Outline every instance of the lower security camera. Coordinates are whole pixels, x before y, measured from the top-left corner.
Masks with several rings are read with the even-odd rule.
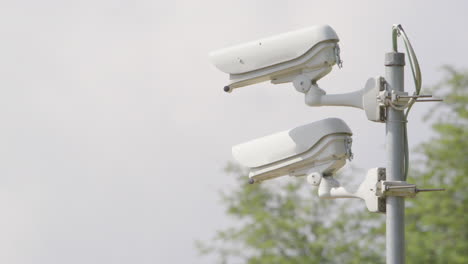
[[[302,176],[311,175],[315,173],[322,175],[331,175],[344,166],[347,160],[352,157],[351,149],[352,133],[350,129],[345,122],[337,118],[329,118],[292,129],[250,141],[233,147],[232,152],[234,157],[240,164],[249,168],[250,172],[249,176],[251,183],[263,181],[285,175],[298,176]]]
[[[215,51],[210,54],[211,61],[216,67],[230,76],[231,83],[224,87],[225,92],[230,92],[235,88],[246,86],[269,80],[274,84],[292,82],[300,75],[307,75],[308,81],[313,83],[322,78],[332,70],[332,66],[340,62],[338,44],[339,39],[335,31],[329,25],[319,25],[283,34]]]

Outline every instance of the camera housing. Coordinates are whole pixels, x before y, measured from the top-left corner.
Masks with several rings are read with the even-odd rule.
[[[235,159],[242,165],[247,167],[250,171],[249,175],[251,183],[258,182],[286,175],[295,176],[305,176],[314,173],[319,173],[325,175],[331,175],[344,166],[347,160],[352,157],[351,147],[352,139],[351,140],[352,132],[345,122],[337,118],[329,118],[257,139],[241,144],[237,145],[232,148],[232,153]]]
[[[270,80],[273,84],[292,82],[297,76],[302,74],[307,76],[313,82],[315,82],[323,77],[331,71],[333,65],[340,63],[338,43],[339,39],[335,31],[329,25],[319,25],[278,35],[239,45],[218,50],[209,54],[212,63],[220,70],[230,75],[231,82],[223,88],[227,92],[231,92],[233,89]]]

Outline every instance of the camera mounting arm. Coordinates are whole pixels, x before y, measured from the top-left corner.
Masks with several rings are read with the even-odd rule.
[[[384,78],[380,76],[368,79],[363,89],[347,93],[339,94],[328,94],[318,86],[316,82],[313,82],[310,73],[303,73],[294,77],[293,84],[297,91],[305,94],[305,103],[310,106],[314,107],[321,106],[342,106],[359,108],[364,110],[368,119],[375,122],[385,122],[385,107],[391,107],[399,110],[403,110],[415,102],[427,102],[442,101],[442,99],[432,98],[432,95],[409,95],[405,92],[395,91],[390,92],[386,91],[386,82]]]
[[[305,103],[310,106],[345,106],[363,109],[366,113],[368,119],[377,122],[384,122],[384,110],[378,98],[380,92],[384,90],[384,86],[385,80],[381,77],[369,78],[363,89],[348,93],[340,94],[332,94],[328,95],[325,91],[318,86],[316,82],[312,82],[307,73],[299,75],[293,80],[293,84],[297,91],[305,94]]]
[[[305,101],[307,105],[312,106],[344,106],[353,107],[357,108],[364,109],[363,102],[363,91],[361,90],[348,93],[338,94],[333,94],[327,95],[326,92],[315,84],[311,86],[311,87],[305,96]]]
[[[313,173],[307,176],[307,181],[313,185],[318,186],[318,192],[319,198],[324,199],[351,198],[358,198],[364,200],[367,208],[370,212],[379,212],[381,213],[385,212],[385,200],[376,195],[378,183],[385,180],[385,168],[373,168],[368,171],[365,179],[364,180],[355,191],[351,191],[341,185],[341,183],[332,176],[334,175],[328,175],[317,173]]]
[[[386,180],[386,172],[385,168],[373,168],[368,170],[367,175],[356,190],[352,191],[341,185],[341,183],[333,177],[333,173],[325,173],[313,172],[307,175],[307,179],[308,183],[315,186],[318,186],[318,194],[319,198],[324,199],[353,198],[363,199],[369,212],[386,213],[386,197],[393,196],[414,198],[418,192],[444,191],[446,189],[440,188],[420,189],[414,184],[407,183],[406,181],[390,181]]]

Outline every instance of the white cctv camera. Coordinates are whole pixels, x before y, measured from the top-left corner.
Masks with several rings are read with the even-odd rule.
[[[269,80],[274,84],[290,82],[299,82],[306,76],[307,81],[314,83],[323,77],[331,71],[333,65],[340,63],[338,42],[339,38],[333,29],[327,25],[319,25],[243,44],[215,51],[210,54],[211,61],[220,70],[230,75],[231,83],[224,87],[225,92],[231,92],[233,89]],[[298,80],[297,76],[302,76]]]
[[[330,72],[335,64],[341,64],[338,42],[339,38],[333,29],[327,25],[319,25],[259,40],[236,46],[215,51],[210,54],[211,60],[216,67],[230,76],[231,83],[224,87],[225,92],[231,92],[233,89],[269,80],[274,84],[292,82],[296,90],[305,94],[305,103],[310,106],[348,106],[363,109],[370,121],[383,122],[385,113],[381,102],[376,99],[383,89],[384,82],[382,77],[369,78],[364,88],[357,91],[341,94],[328,94],[318,86],[317,81]]]
[[[319,121],[261,138],[232,147],[233,156],[240,164],[249,168],[250,172],[250,183],[258,182],[277,177],[286,175],[297,176],[302,176],[319,174],[322,175],[331,175],[344,166],[347,159],[352,158],[351,147],[351,138],[352,132],[345,122],[337,118],[330,118]],[[316,183],[319,184],[319,177]]]
[[[380,168],[370,169],[364,180],[356,190],[349,190],[333,177],[346,163],[346,159],[352,159],[351,145],[352,141],[352,132],[343,120],[336,118],[329,118],[281,132],[232,147],[233,157],[242,165],[248,167],[251,184],[286,175],[295,176],[307,176],[307,181],[311,184],[318,187],[318,194],[321,199],[358,198],[364,200],[369,211],[374,212],[384,212],[385,202],[377,195],[379,182],[385,179],[385,171]]]

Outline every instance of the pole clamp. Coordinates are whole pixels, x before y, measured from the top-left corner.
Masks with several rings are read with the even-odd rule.
[[[388,90],[380,91],[377,97],[377,100],[380,105],[387,107],[391,107],[397,110],[403,110],[415,102],[432,102],[443,101],[442,99],[432,98],[432,95],[410,95],[406,92],[393,90],[389,91]]]
[[[416,185],[408,183],[405,181],[378,181],[376,191],[376,196],[381,197],[395,196],[398,197],[408,197],[412,198],[416,196],[416,194],[420,192],[441,191],[446,191],[442,188],[422,189],[418,189]]]

